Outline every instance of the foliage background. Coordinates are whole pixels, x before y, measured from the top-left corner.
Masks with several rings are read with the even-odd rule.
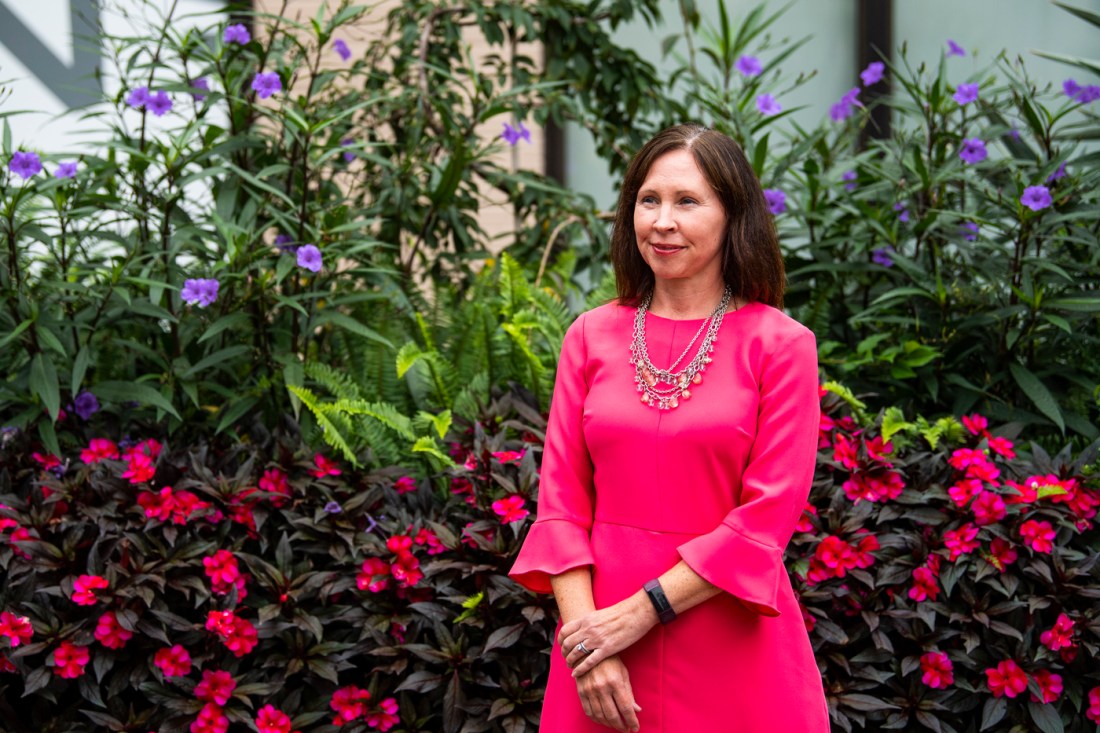
[[[404,731],[520,731],[536,727],[554,606],[521,590],[504,577],[535,504],[542,429],[561,335],[577,312],[610,298],[602,212],[547,178],[495,162],[506,141],[482,136],[483,126],[581,122],[613,169],[656,128],[697,118],[739,139],[771,194],[790,274],[789,310],[816,330],[830,387],[812,507],[789,553],[838,729],[1085,730],[1100,716],[1100,684],[1088,663],[1097,648],[1096,558],[1097,286],[1095,112],[1078,97],[1035,87],[1013,59],[960,79],[948,58],[892,67],[895,134],[859,147],[867,111],[850,101],[833,120],[803,131],[759,100],[793,84],[781,67],[791,48],[770,35],[779,18],[759,8],[704,29],[684,2],[685,61],[667,89],[644,58],[611,42],[611,30],[634,15],[657,21],[656,2],[552,2],[535,5],[402,3],[363,58],[341,59],[334,43],[366,11],[344,2],[306,24],[257,15],[246,42],[217,22],[203,32],[177,32],[171,18],[132,37],[110,39],[126,88],[108,104],[112,128],[99,154],[80,154],[73,178],[53,175],[73,155],[15,149],[3,135],[0,294],[0,406],[4,427],[0,444],[0,683],[5,719],[13,730],[216,730],[195,690],[203,670],[228,670],[238,687],[218,711],[237,728],[322,731],[338,727],[335,691],[354,685],[371,693],[346,726]],[[949,534],[985,512],[949,493],[965,479],[951,463],[958,449],[979,450],[998,467],[973,490],[1004,502],[1005,515],[979,526],[976,551],[950,562]],[[476,219],[481,184],[503,190],[515,204],[515,228],[498,257]],[[238,657],[208,625],[210,612],[229,609],[257,629],[255,647]],[[998,697],[984,671],[1010,659],[1027,679],[1028,694]],[[246,591],[215,586],[205,562],[232,552]],[[930,688],[920,658],[942,652],[954,664],[951,686]],[[168,678],[154,655],[177,642],[189,650],[191,672]],[[108,610],[131,636],[122,649],[108,649],[95,632]],[[139,87],[166,94],[173,108],[153,125],[154,105],[130,103]],[[1021,532],[1029,520],[1049,522],[1056,536],[1048,553]],[[66,679],[63,644],[89,647],[88,667]],[[1055,650],[1041,640],[1064,613],[1073,623],[1068,645]],[[217,280],[217,296],[204,307],[189,295],[188,279]],[[479,32],[499,52],[475,63],[463,37]],[[1033,211],[1020,201],[1027,186],[1046,185],[1052,202]],[[80,575],[106,578],[90,605],[78,604]],[[988,414],[994,430],[971,432],[950,415]],[[515,50],[533,38],[546,43],[546,68]],[[1056,489],[1029,502],[1012,502],[1032,479]],[[1030,702],[1052,674],[1064,687],[1050,702]],[[258,74],[276,74],[280,91],[267,97],[253,88]],[[38,156],[46,170],[19,174],[15,154]],[[960,159],[964,140],[982,140],[985,160]],[[266,704],[287,713],[285,729],[257,717]],[[147,438],[164,445],[156,459],[134,458]],[[953,99],[962,83],[979,84],[977,102]],[[997,439],[1015,441],[1016,458],[996,457]],[[767,52],[769,63],[747,74],[744,58]]]

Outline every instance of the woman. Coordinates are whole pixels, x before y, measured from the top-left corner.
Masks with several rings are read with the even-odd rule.
[[[597,733],[608,730],[680,733],[699,730],[744,733],[819,733],[829,729],[820,675],[781,556],[808,496],[814,466],[819,412],[816,349],[813,333],[780,312],[784,275],[776,235],[758,182],[741,149],[725,135],[693,125],[664,129],[637,154],[627,170],[614,225],[611,248],[619,299],[584,314],[567,331],[559,364],[543,459],[538,513],[510,575],[532,591],[553,592],[563,621],[555,642],[540,728],[548,733]]]

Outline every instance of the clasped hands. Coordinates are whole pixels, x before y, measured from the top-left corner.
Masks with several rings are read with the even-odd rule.
[[[563,625],[558,635],[558,640],[567,664],[571,669],[585,713],[592,720],[620,731],[638,731],[639,727],[636,714],[641,709],[634,700],[626,667],[617,655],[646,634],[657,622],[656,615],[644,594],[640,599],[635,595],[615,605],[588,613]]]

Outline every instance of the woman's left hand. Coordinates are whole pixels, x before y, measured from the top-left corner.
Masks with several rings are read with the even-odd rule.
[[[648,632],[658,621],[656,614],[645,595],[636,594],[615,605],[588,613],[563,625],[557,637],[567,664],[573,671],[572,676],[579,679],[597,664],[629,647]]]

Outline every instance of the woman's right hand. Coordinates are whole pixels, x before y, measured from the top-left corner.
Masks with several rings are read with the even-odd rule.
[[[593,721],[624,733],[628,731],[636,732],[640,729],[637,714],[641,709],[635,701],[629,679],[627,668],[617,654],[603,660],[582,676],[576,679],[579,697],[586,716]]]

